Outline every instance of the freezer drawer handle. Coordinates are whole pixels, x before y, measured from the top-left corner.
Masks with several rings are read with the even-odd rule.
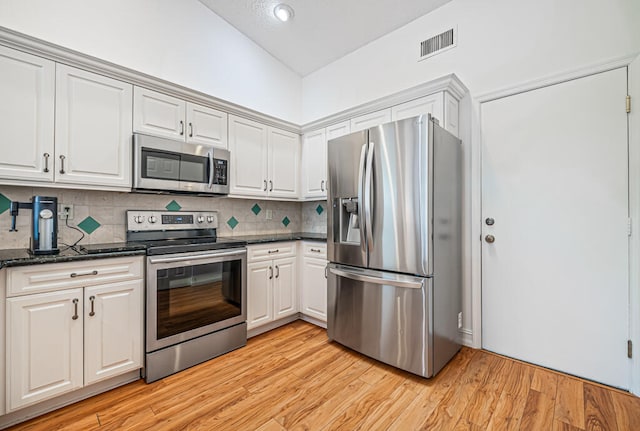
[[[356,273],[335,268],[330,268],[329,271],[333,274],[358,281],[368,282],[377,284],[390,285],[400,287],[420,289],[423,285],[421,281],[415,281],[404,279],[387,279]]]

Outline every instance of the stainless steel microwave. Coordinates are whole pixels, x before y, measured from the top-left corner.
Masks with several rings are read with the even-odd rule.
[[[229,193],[228,175],[229,171],[229,151],[205,145],[188,143],[162,138],[139,134],[133,134],[133,158],[134,162],[133,175],[133,191],[193,193],[225,195]]]

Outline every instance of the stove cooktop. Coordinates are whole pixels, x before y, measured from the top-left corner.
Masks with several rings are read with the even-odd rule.
[[[235,240],[231,238],[189,238],[187,239],[174,239],[162,240],[140,241],[135,241],[132,243],[145,245],[147,249],[146,255],[159,255],[202,251],[228,249],[246,246],[246,241],[239,240]]]

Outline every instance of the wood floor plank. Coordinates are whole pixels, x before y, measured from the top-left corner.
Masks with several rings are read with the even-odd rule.
[[[573,426],[579,429],[584,429],[585,425],[584,389],[582,381],[577,379],[565,376],[559,376],[558,381],[555,408],[554,416],[555,420],[563,422]]]
[[[616,420],[619,430],[640,430],[640,398],[628,394],[624,394],[613,391],[612,396],[613,404],[616,415]]]
[[[526,402],[527,396],[529,392],[534,371],[532,367],[520,363],[514,362],[512,366],[511,371],[506,377],[506,382],[487,426],[487,430],[506,431],[513,431],[519,429],[522,416]]]
[[[247,346],[151,384],[146,384],[141,380],[96,396],[16,426],[9,430],[121,431],[128,430],[179,431],[183,430],[230,431],[259,430],[263,431],[320,430],[392,430],[411,431],[423,428],[433,431],[490,430],[508,431],[522,429],[565,431],[601,430],[640,431],[640,399],[616,390],[487,352],[463,348],[435,378],[423,379],[381,363],[328,340],[325,330],[304,322],[296,322],[250,339]]]
[[[527,397],[520,425],[520,430],[527,431],[548,430],[552,429],[554,417],[554,409],[555,403],[553,398],[549,394],[534,390],[532,385]]]
[[[597,386],[591,384],[585,383],[584,388],[585,418],[585,431],[603,430],[610,431],[616,431],[619,429],[617,423],[611,392]]]

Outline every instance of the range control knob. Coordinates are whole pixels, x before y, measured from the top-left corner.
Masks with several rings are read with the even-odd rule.
[[[198,216],[197,219],[197,223],[203,223],[205,219],[204,218],[203,216]]]
[[[151,217],[150,215],[148,219],[149,223],[153,223],[152,224],[157,222],[157,217],[152,215]]]
[[[214,217],[212,216],[207,216],[207,221],[208,223],[212,223],[214,221]]]
[[[141,215],[139,216],[134,216],[134,221],[139,224],[142,224],[144,222],[145,218],[145,217]]]

